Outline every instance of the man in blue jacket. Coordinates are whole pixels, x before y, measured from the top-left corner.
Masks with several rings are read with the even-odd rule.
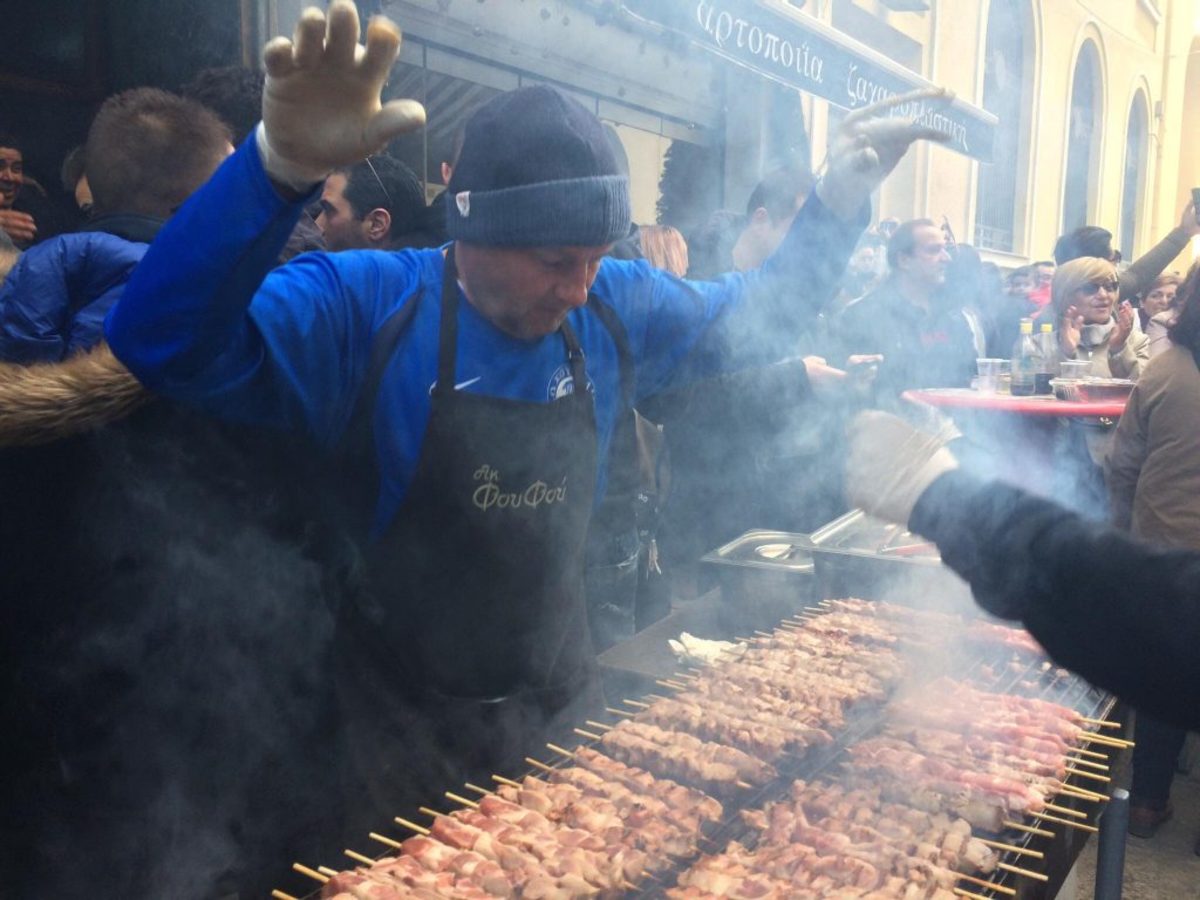
[[[549,87],[526,88],[496,97],[471,118],[448,191],[448,230],[453,243],[440,250],[305,255],[268,275],[271,263],[300,212],[330,171],[366,156],[393,136],[424,124],[424,110],[410,100],[380,106],[379,93],[400,45],[398,29],[383,18],[370,22],[365,51],[357,46],[359,19],[350,0],[334,0],[327,17],[310,8],[297,25],[295,43],[280,38],[267,45],[263,124],[161,232],[105,326],[113,351],[148,388],[227,418],[297,429],[329,448],[367,424],[369,457],[378,481],[368,566],[374,589],[341,610],[334,666],[342,704],[352,807],[368,822],[469,778],[516,766],[532,740],[577,722],[598,703],[581,589],[584,545],[591,510],[604,489],[608,445],[618,416],[637,400],[661,388],[783,353],[835,284],[869,215],[868,196],[914,140],[937,134],[902,120],[850,115],[844,146],[776,254],[760,270],[704,283],[686,283],[644,264],[604,258],[631,227],[628,187],[598,120],[572,99]],[[780,279],[809,285],[811,310],[777,302]]]
[[[207,180],[230,151],[229,132],[214,113],[196,103],[159,90],[144,88],[113,95],[102,105],[90,129],[85,154],[96,215],[82,231],[41,242],[25,252],[0,289],[0,360],[25,364],[58,361],[93,346],[101,337],[103,321],[163,222],[182,204],[186,197]]]

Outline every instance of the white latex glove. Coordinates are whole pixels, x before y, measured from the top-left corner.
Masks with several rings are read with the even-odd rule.
[[[892,109],[910,103],[946,105],[953,99],[953,94],[942,89],[926,88],[890,98],[850,112],[842,122],[827,160],[827,169],[816,188],[818,196],[826,207],[845,221],[851,221],[872,193],[895,167],[913,143],[918,140],[948,141],[950,136],[940,130],[919,124],[914,120],[887,117]]]
[[[945,435],[931,435],[915,428],[897,416],[877,411],[867,411],[858,415],[850,425],[846,481],[846,491],[851,503],[882,519],[907,525],[914,506],[929,485],[941,475],[958,467],[957,459],[944,447]]]
[[[400,48],[401,36],[398,27],[385,17],[373,17],[368,26],[365,47],[357,43],[361,26],[353,0],[333,0],[327,18],[317,7],[305,9],[296,27],[294,42],[279,36],[264,48],[266,75],[263,100],[263,122],[257,133],[257,146],[268,175],[276,182],[304,193],[334,169],[357,162],[383,147],[392,138],[425,125],[425,110],[414,100],[395,100],[381,106],[381,93]]]

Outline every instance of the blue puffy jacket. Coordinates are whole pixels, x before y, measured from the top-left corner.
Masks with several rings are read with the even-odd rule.
[[[0,360],[23,364],[60,361],[101,341],[104,317],[122,294],[129,279],[161,223],[138,216],[112,216],[98,219],[85,231],[63,235],[41,243],[26,251],[0,287]]]

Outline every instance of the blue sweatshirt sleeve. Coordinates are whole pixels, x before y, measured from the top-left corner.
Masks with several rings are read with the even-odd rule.
[[[867,203],[851,223],[840,220],[821,203],[814,191],[805,202],[779,248],[758,271],[724,275],[706,282],[682,280],[642,263],[606,262],[604,293],[616,297],[617,310],[626,325],[637,370],[637,397],[642,398],[666,389],[674,389],[725,372],[773,363],[796,355],[800,339],[815,325],[818,311],[834,290],[856,243],[871,214]],[[620,282],[631,283],[636,267],[639,288],[622,293]]]
[[[147,388],[227,419],[306,430],[325,444],[336,439],[350,414],[374,320],[368,285],[381,277],[379,265],[357,253],[340,260],[316,253],[269,272],[303,210],[304,199],[290,202],[280,197],[267,179],[251,136],[182,207],[157,236],[105,323],[105,335],[115,354]]]

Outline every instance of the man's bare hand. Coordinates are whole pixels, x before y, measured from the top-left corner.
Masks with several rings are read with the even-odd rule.
[[[851,112],[843,120],[828,158],[828,168],[817,188],[818,196],[829,209],[844,220],[851,220],[870,195],[895,167],[911,145],[919,140],[948,141],[950,136],[944,132],[909,119],[888,117],[891,110],[909,103],[947,105],[954,96],[943,89],[926,88],[886,99]]]
[[[381,93],[400,48],[401,34],[397,26],[385,17],[374,17],[368,24],[365,47],[359,44],[360,22],[353,0],[333,0],[327,16],[316,8],[306,8],[296,27],[294,39],[276,38],[264,48],[264,64],[267,72],[263,102],[263,124],[257,140],[267,173],[276,181],[299,190],[307,189],[337,167],[352,164],[379,150],[392,138],[425,125],[425,110],[414,100],[396,100],[381,104]]]
[[[37,226],[32,216],[27,213],[11,209],[0,210],[0,229],[6,232],[13,241],[26,243],[33,241],[37,233]]]

